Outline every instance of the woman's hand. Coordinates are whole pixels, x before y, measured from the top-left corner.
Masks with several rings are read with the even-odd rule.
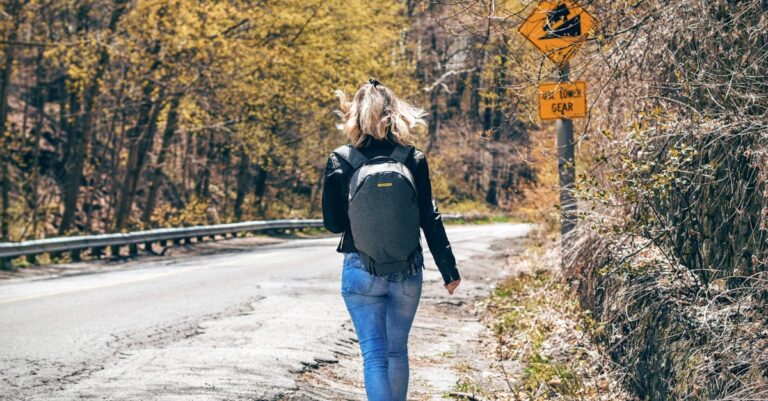
[[[456,280],[452,282],[447,284],[444,284],[445,289],[446,288],[449,293],[449,295],[452,295],[455,290],[459,285],[461,282],[461,280]]]

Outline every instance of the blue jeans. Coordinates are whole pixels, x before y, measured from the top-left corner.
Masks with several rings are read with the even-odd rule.
[[[419,253],[411,270],[400,273],[393,273],[380,277],[372,275],[365,270],[358,253],[345,253],[341,282],[342,286],[341,292],[354,325],[363,357],[365,389],[369,401],[406,401],[409,373],[407,342],[409,333],[421,295],[423,275],[423,259]]]

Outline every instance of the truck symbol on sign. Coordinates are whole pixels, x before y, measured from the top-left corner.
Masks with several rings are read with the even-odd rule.
[[[547,33],[539,39],[554,39],[564,37],[577,37],[581,35],[581,19],[579,14],[570,19],[567,18],[571,12],[565,3],[561,3],[555,8],[547,13],[547,22],[543,28]],[[558,26],[554,26],[561,22],[563,22]]]
[[[555,63],[561,64],[571,59],[583,44],[584,40],[594,27],[596,20],[574,0],[540,0],[528,18],[518,27],[518,31]]]

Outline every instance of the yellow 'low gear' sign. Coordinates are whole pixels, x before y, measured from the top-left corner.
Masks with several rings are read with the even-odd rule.
[[[536,8],[517,30],[556,63],[560,64],[572,58],[580,47],[584,39],[594,26],[596,21],[593,17],[573,1],[544,0],[539,2]]]
[[[581,81],[573,82],[549,83],[539,84],[539,112],[541,120],[549,120],[565,118],[569,119],[586,117],[587,113],[586,88],[585,82]]]

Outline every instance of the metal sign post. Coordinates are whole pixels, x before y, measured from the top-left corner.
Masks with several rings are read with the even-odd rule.
[[[569,83],[569,61],[578,51],[587,36],[598,22],[574,0],[541,0],[530,15],[518,28],[519,32],[557,65],[557,85],[543,84],[539,86],[540,116],[542,120],[557,119],[556,125],[558,154],[558,171],[560,186],[561,234],[565,235],[575,227],[577,207],[574,194],[575,172],[573,118],[583,118],[587,115],[586,98],[586,84],[582,82]]]
[[[577,207],[573,193],[575,178],[575,158],[573,124],[573,120],[566,118],[561,118],[556,121],[558,156],[558,171],[560,187],[560,201],[562,217],[561,220],[561,234],[564,235],[571,231],[574,227]],[[569,64],[565,61],[558,70],[558,82],[563,83],[569,81]]]

